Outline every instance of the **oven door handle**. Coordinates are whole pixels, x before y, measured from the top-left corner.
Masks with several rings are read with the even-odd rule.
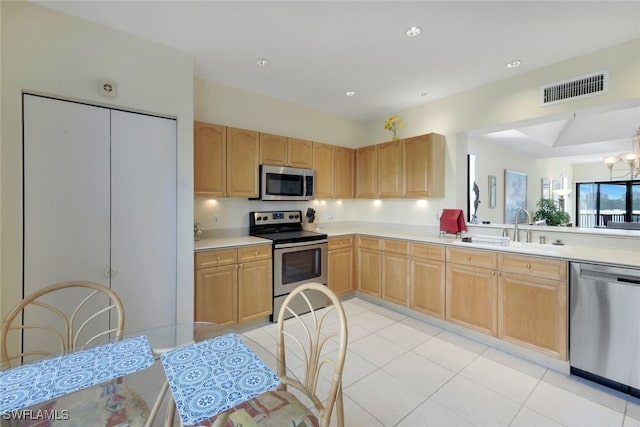
[[[328,243],[328,239],[320,239],[322,240],[317,240],[301,242],[291,243],[275,244],[274,249],[280,249],[297,247],[306,246],[310,246],[318,244]]]

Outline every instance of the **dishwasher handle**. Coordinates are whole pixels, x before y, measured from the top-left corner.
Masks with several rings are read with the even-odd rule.
[[[580,277],[588,279],[617,283],[619,282],[636,286],[640,286],[640,270],[620,267],[615,267],[587,264],[580,264]]]
[[[634,285],[640,286],[640,278],[638,279],[626,278],[622,278],[618,277],[618,282],[621,282]]]

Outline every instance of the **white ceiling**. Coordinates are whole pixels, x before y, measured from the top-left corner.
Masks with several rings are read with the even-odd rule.
[[[361,120],[384,116],[450,95],[640,37],[640,1],[412,1],[262,1],[37,1],[41,5],[194,54],[195,75],[205,79]],[[577,126],[566,121],[519,129],[544,146],[569,147],[576,143],[570,132]],[[422,26],[423,34],[414,38],[405,37],[405,29],[413,25]],[[506,68],[505,63],[517,59],[523,61],[519,68]],[[257,58],[268,58],[271,64],[263,68],[256,64]],[[352,98],[344,95],[349,89],[357,92]]]

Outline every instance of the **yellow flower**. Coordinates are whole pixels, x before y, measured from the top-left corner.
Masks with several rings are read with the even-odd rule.
[[[395,115],[390,117],[385,121],[384,125],[384,129],[387,130],[391,131],[393,134],[393,140],[398,139],[397,132],[399,128],[404,127],[404,121],[400,120],[398,116],[396,115]]]

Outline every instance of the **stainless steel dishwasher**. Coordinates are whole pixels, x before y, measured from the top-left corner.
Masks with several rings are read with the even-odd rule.
[[[571,263],[570,274],[570,364],[572,373],[598,382],[636,396],[640,396],[640,269],[617,267],[583,263]]]

